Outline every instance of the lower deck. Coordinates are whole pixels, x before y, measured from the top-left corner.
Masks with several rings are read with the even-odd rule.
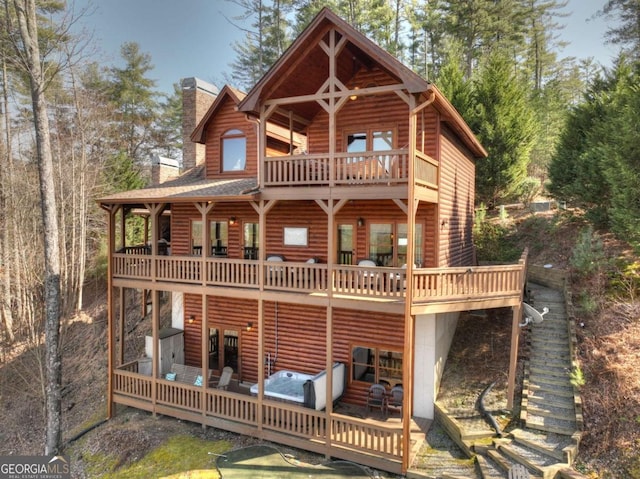
[[[398,474],[402,472],[403,450],[403,421],[398,413],[386,413],[337,401],[331,412],[310,409],[284,402],[266,399],[251,395],[249,384],[232,381],[227,390],[211,388],[206,384],[199,386],[161,379],[156,379],[136,372],[135,362],[113,371],[113,403],[124,405],[241,434],[248,435],[325,455],[351,461]],[[410,425],[411,445],[420,445],[431,423],[428,419],[412,418]],[[409,460],[417,451],[412,449],[409,453]]]

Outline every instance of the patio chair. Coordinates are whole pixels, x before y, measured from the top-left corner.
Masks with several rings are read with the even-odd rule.
[[[359,282],[359,286],[371,290],[376,289],[378,278],[378,272],[374,270],[375,271],[363,270],[361,277],[361,281]],[[360,260],[357,265],[364,268],[375,268],[378,266],[374,261],[367,259],[363,260]]]
[[[231,380],[233,372],[232,368],[228,366],[227,366],[223,368],[222,373],[218,382],[216,386],[217,389],[226,390],[227,390]]]
[[[402,418],[403,398],[403,388],[400,386],[396,386],[391,389],[389,394],[387,408],[389,410],[398,411]]]
[[[367,399],[367,412],[372,408],[378,408],[382,413],[385,417],[387,413],[387,399],[386,388],[381,384],[373,384],[369,389]]]

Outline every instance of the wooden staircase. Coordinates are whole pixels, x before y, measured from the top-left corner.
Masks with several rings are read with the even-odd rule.
[[[545,305],[550,311],[545,315],[542,323],[529,325],[527,335],[528,356],[525,366],[521,410],[521,428],[508,431],[502,439],[490,433],[481,438],[463,431],[451,431],[462,422],[455,420],[447,421],[443,428],[467,454],[476,459],[474,465],[461,470],[459,460],[447,462],[442,454],[437,458],[438,466],[409,470],[406,476],[411,478],[458,479],[466,478],[481,479],[520,479],[524,477],[545,479],[566,478],[576,479],[584,477],[571,468],[577,453],[582,427],[582,414],[580,400],[571,382],[571,374],[574,369],[575,336],[572,329],[572,322],[567,319],[566,303],[562,292],[531,283],[528,286],[534,307],[540,311]]]

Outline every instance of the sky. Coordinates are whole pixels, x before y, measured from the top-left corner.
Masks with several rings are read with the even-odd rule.
[[[74,26],[91,34],[98,51],[96,59],[102,64],[122,66],[119,49],[123,43],[129,41],[137,42],[143,52],[150,54],[154,68],[148,76],[156,81],[158,90],[167,93],[174,91],[172,85],[187,77],[197,77],[221,88],[225,82],[225,74],[230,71],[229,65],[235,57],[233,42],[243,40],[245,33],[231,22],[243,12],[238,5],[228,0],[75,0],[76,12],[86,6],[89,12]],[[583,58],[592,57],[599,63],[609,67],[617,51],[616,47],[604,44],[604,34],[607,26],[604,18],[595,18],[596,12],[602,7],[606,0],[570,0],[564,10],[569,16],[559,20],[567,26],[561,33],[561,39],[570,43],[560,54],[560,58],[569,57]],[[243,26],[241,21],[235,21],[239,25]]]

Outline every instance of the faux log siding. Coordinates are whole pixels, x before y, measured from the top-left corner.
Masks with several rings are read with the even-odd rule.
[[[442,155],[441,165],[440,196],[440,222],[446,221],[445,226],[440,228],[440,245],[439,266],[464,266],[471,265],[473,261],[472,229],[473,221],[475,185],[475,164],[472,159],[472,155],[455,137],[448,129],[443,129],[441,137]]]
[[[313,201],[281,201],[270,210],[266,218],[267,229],[266,234],[266,254],[279,254],[284,255],[287,261],[296,261],[303,262],[312,257],[319,257],[325,264],[327,260],[327,214]],[[284,246],[284,227],[308,227],[308,246]]]
[[[424,235],[423,239],[424,243],[423,248],[423,262],[422,267],[437,267],[437,241],[438,236],[437,213],[437,205],[430,203],[420,203],[416,215],[416,222],[424,224]]]
[[[257,382],[257,376],[258,323],[258,302],[254,300],[247,300],[208,296],[209,326],[235,330],[239,333],[239,344],[241,357],[239,366],[240,370],[235,372],[242,381]],[[254,323],[251,331],[247,331],[248,322]]]
[[[208,296],[208,308],[209,314],[208,321],[209,327],[233,329],[239,332],[240,346],[242,355],[241,370],[234,373],[240,374],[242,380],[257,381],[258,310],[258,302],[254,300],[244,300],[232,298],[225,298]],[[202,312],[200,295],[190,294],[184,294],[185,352],[185,364],[201,367],[201,322]],[[252,331],[246,331],[247,322],[253,322]],[[192,314],[195,318],[194,323],[189,323],[188,319]]]
[[[243,222],[258,222],[258,215],[249,203],[218,203],[208,216],[208,220],[227,221],[231,216],[236,217],[238,224],[228,227],[228,258],[242,259],[244,243],[243,234]],[[202,220],[201,215],[193,205],[173,204],[172,208],[171,223],[171,238],[172,254],[179,255],[186,255],[191,254],[191,220]]]
[[[418,115],[417,122],[417,126],[416,147],[418,151],[421,151],[435,160],[439,160],[438,147],[438,129],[439,115],[432,105],[422,110],[422,114]],[[424,150],[422,149],[423,143],[424,139]]]
[[[355,227],[356,233],[356,256],[354,260],[355,265],[359,260],[368,259],[368,240],[368,225],[372,223],[407,223],[407,216],[392,200],[377,200],[365,201],[363,200],[350,202],[342,208],[336,216],[336,224],[352,223]],[[428,233],[433,231],[433,227],[429,227],[427,223],[433,224],[433,212],[429,213],[430,208],[421,208],[416,221],[420,223],[425,223],[425,243],[433,242],[435,238]],[[426,245],[423,245],[423,257],[426,258],[434,255],[434,250],[431,246],[431,253],[427,251]],[[357,226],[357,218],[361,217],[365,219],[365,224],[362,228]]]
[[[232,98],[227,96],[207,126],[205,134],[206,142],[206,178],[243,177],[257,177],[258,160],[257,147],[257,136],[256,125],[246,119],[246,115],[235,110],[236,105]],[[243,131],[247,140],[246,147],[246,167],[244,171],[222,172],[221,157],[221,137],[230,129],[237,129]]]
[[[344,145],[345,135],[349,132],[375,127],[396,128],[396,148],[406,147],[408,143],[409,119],[409,105],[394,93],[389,94],[365,97],[361,96],[354,101],[348,101],[337,114],[336,129],[336,151],[340,152],[347,151]],[[308,129],[308,143],[309,153],[324,153],[329,151],[328,136],[328,115],[324,110],[314,118]],[[366,75],[358,75],[354,83],[363,88],[372,83],[379,85],[390,83],[389,79],[378,70]]]
[[[325,369],[326,363],[326,309],[321,307],[291,304],[280,302],[264,302],[264,309],[264,342],[265,354],[270,353],[272,360],[278,356],[273,371],[284,370],[290,370],[313,374]],[[277,348],[276,345],[276,308],[277,310]]]
[[[202,348],[201,347],[202,304],[201,295],[190,294],[184,294],[184,338],[185,364],[198,367],[201,367],[202,358],[201,355]],[[193,315],[195,319],[193,323],[189,323],[188,318]]]
[[[356,346],[367,346],[384,348],[397,351],[403,351],[404,345],[404,317],[399,315],[338,309],[333,310],[333,360],[346,363],[349,378],[348,385],[344,398],[346,402],[362,405],[366,403],[366,394],[370,384],[351,381],[351,347]]]

